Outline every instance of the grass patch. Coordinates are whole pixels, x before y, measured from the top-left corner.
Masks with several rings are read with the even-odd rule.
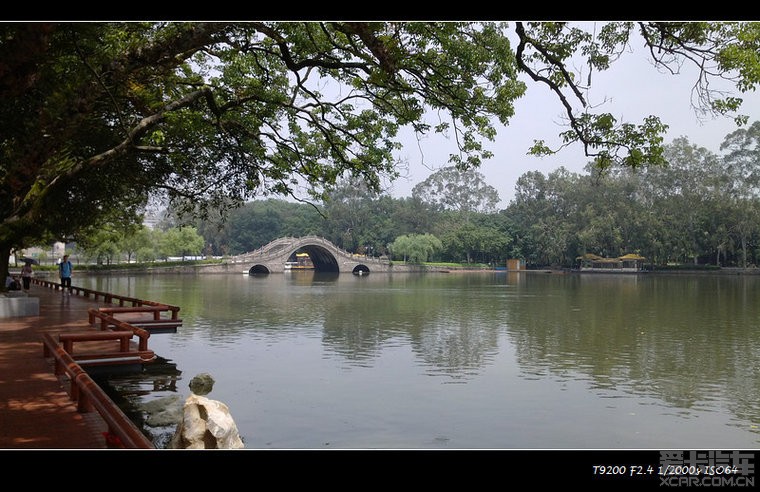
[[[654,271],[717,271],[721,270],[721,267],[715,265],[701,264],[703,265],[685,264],[676,264],[674,265],[652,265],[651,268]]]
[[[486,264],[480,263],[468,263],[464,262],[460,263],[452,262],[424,262],[423,265],[428,267],[441,268],[451,268],[474,269],[492,269],[494,266]]]

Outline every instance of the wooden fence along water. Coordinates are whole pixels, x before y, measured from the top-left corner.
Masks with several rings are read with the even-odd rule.
[[[152,332],[176,331],[183,321],[177,316],[180,307],[72,286],[69,293],[110,303],[118,302],[119,306],[88,309],[88,328],[80,331],[68,331],[56,334],[48,333],[43,334],[43,357],[53,359],[54,371],[56,375],[69,381],[69,396],[75,401],[79,412],[97,411],[108,426],[107,440],[109,447],[143,449],[155,448],[152,443],[106,394],[90,376],[88,372],[100,368],[133,366],[137,369],[155,360],[156,356],[148,346],[148,341]],[[55,290],[64,289],[59,283],[38,279],[32,279],[36,284]]]

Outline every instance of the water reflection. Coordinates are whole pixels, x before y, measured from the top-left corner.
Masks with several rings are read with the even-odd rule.
[[[154,395],[174,394],[178,392],[178,381],[180,381],[182,372],[176,368],[176,364],[159,356],[155,363],[146,366],[141,373],[122,375],[110,378],[103,376],[93,378],[105,391],[109,396],[125,413],[152,441],[159,448],[165,448],[176,427],[176,421],[166,421],[148,422],[152,414],[143,411],[145,407],[146,402],[155,401]]]
[[[558,279],[534,277],[524,286],[527,295],[505,312],[520,367],[528,374],[558,373],[568,369],[589,377],[593,388],[618,390],[656,397],[670,405],[686,409],[699,406],[701,410],[718,411],[726,404],[740,420],[760,421],[760,381],[757,377],[758,340],[755,323],[759,313],[756,278],[734,277],[632,276],[628,278],[597,275],[574,275]]]
[[[500,321],[493,316],[493,311],[484,310],[481,302],[472,302],[479,294],[472,290],[461,291],[439,283],[432,284],[423,276],[405,276],[402,281],[388,286],[382,278],[369,288],[365,285],[347,288],[338,293],[332,292],[325,301],[323,341],[326,350],[337,353],[352,361],[365,361],[379,355],[386,346],[409,345],[425,367],[432,368],[433,372],[458,378],[484,365],[490,354],[496,351]]]
[[[741,276],[576,275],[493,273],[466,275],[321,275],[311,271],[261,277],[229,275],[170,275],[86,278],[83,286],[180,305],[184,326],[175,334],[153,335],[150,347],[174,361],[189,377],[209,369],[220,383],[217,398],[230,404],[248,447],[323,447],[326,441],[346,447],[660,447],[679,442],[685,447],[751,447],[757,443],[760,420],[757,323],[760,279]],[[166,386],[159,393],[183,392]],[[572,430],[561,422],[574,421]]]

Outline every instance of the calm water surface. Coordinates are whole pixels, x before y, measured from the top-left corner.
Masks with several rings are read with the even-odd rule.
[[[190,378],[205,371],[217,381],[209,397],[227,403],[247,449],[757,449],[760,442],[760,276],[553,274],[492,272],[473,274],[373,274],[363,277],[295,272],[258,277],[242,275],[156,275],[79,277],[79,286],[179,305],[184,324],[176,334],[153,334],[149,347],[168,361],[136,377],[114,378],[109,382],[124,399],[123,406],[161,448],[175,428],[151,424],[143,405],[170,397],[186,399]]]

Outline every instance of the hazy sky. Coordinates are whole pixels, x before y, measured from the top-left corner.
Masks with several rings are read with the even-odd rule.
[[[681,136],[686,136],[691,143],[718,153],[725,136],[737,128],[731,118],[700,120],[691,103],[693,87],[696,81],[697,71],[690,69],[678,75],[661,73],[648,61],[645,50],[637,49],[632,53],[627,53],[607,71],[593,74],[589,102],[594,105],[605,102],[597,111],[609,112],[620,121],[640,123],[650,114],[657,115],[670,127],[664,141],[668,143]],[[524,172],[537,171],[547,174],[561,166],[571,171],[582,173],[589,159],[583,156],[580,145],[565,149],[558,155],[546,159],[525,155],[535,139],[543,139],[554,148],[559,142],[558,134],[563,131],[563,109],[556,97],[544,86],[525,79],[528,86],[526,95],[516,102],[515,115],[506,127],[499,126],[496,140],[487,146],[494,154],[493,158],[484,162],[479,170],[485,177],[486,183],[498,190],[504,208],[513,198],[516,181]],[[405,146],[399,156],[408,160],[408,175],[392,184],[391,195],[398,197],[410,196],[412,187],[425,179],[437,168],[447,165],[448,156],[455,148],[453,143],[441,137],[431,138],[418,144],[413,138],[405,139]],[[741,113],[749,115],[751,123],[760,119],[760,93],[741,93],[745,101]]]

